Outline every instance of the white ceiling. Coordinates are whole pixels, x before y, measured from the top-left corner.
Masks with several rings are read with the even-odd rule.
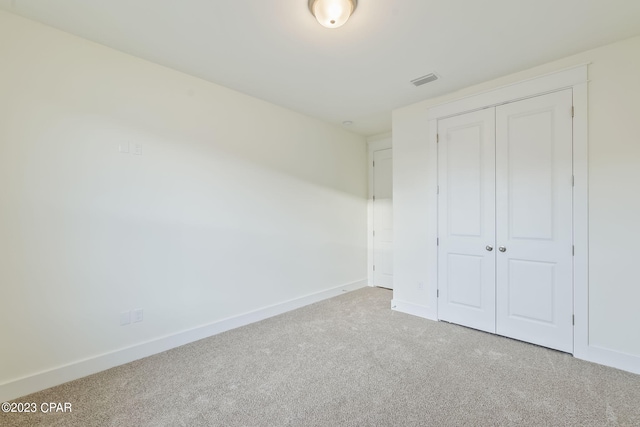
[[[340,29],[327,29],[319,25],[308,11],[307,0],[0,0],[1,8],[117,49],[338,125],[347,120],[354,121],[349,129],[365,136],[390,131],[392,109],[632,36],[640,34],[640,0],[360,0],[352,18]],[[408,81],[435,71],[442,79],[417,88]]]

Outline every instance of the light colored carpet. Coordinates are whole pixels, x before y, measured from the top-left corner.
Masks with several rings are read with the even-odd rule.
[[[225,333],[16,400],[24,402],[72,402],[72,414],[0,415],[0,426],[60,425],[87,426],[511,426],[640,426],[640,376],[578,360],[562,353],[445,323],[430,321],[389,310],[391,291],[376,288],[366,288]]]

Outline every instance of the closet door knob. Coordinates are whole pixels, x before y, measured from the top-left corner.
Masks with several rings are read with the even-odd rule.
[[[494,248],[490,245],[487,245],[486,248],[487,251],[491,252],[493,249]]]
[[[500,252],[506,252],[506,247],[502,246],[500,246],[499,249]]]

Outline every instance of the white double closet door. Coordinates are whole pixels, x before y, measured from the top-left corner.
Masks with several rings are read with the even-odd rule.
[[[438,317],[443,320],[567,352],[573,353],[573,275],[572,208],[573,186],[572,157],[572,93],[570,89],[439,120],[438,125],[438,238]]]

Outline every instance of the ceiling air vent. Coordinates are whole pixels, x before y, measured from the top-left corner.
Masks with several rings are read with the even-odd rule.
[[[431,73],[424,76],[415,79],[411,81],[412,84],[417,87],[436,80],[439,79],[437,75],[433,73]]]

